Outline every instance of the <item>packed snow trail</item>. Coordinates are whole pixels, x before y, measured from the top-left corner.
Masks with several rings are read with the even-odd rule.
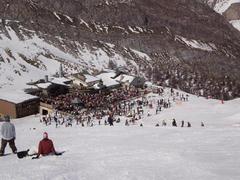
[[[183,179],[206,180],[235,180],[240,179],[240,173],[239,169],[240,165],[240,132],[240,99],[222,103],[216,100],[208,100],[191,96],[189,102],[185,103],[180,103],[169,109],[165,110],[159,114],[144,118],[142,128],[137,125],[126,127],[124,125],[124,119],[113,127],[105,126],[83,127],[74,125],[68,128],[62,127],[56,129],[54,125],[47,127],[39,123],[39,117],[34,116],[13,121],[16,126],[17,134],[16,145],[20,151],[33,146],[37,147],[38,143],[41,140],[43,131],[49,132],[49,138],[52,139],[57,150],[66,151],[64,155],[59,157],[55,156],[51,156],[33,160],[29,158],[19,159],[14,155],[5,156],[0,158],[0,168],[1,180],[94,180],[98,179],[111,180],[115,179],[118,180],[155,180],[163,179],[172,180]],[[181,120],[190,121],[193,127],[192,128],[180,127],[174,128],[170,126],[172,118],[176,119],[179,126]],[[168,127],[155,127],[156,123],[161,123],[163,119],[167,120]],[[199,127],[202,121],[205,123],[206,127]],[[11,152],[7,146],[6,153]]]

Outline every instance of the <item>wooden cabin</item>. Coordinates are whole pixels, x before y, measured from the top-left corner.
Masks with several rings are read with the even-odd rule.
[[[0,114],[1,116],[8,115],[12,118],[20,118],[25,117],[31,115],[37,114],[39,111],[40,100],[39,97],[34,96],[27,94],[26,94],[23,92],[16,92],[15,91],[11,92],[1,93],[0,98]]]

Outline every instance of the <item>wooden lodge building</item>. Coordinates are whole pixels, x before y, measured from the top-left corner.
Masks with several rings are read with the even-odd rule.
[[[26,94],[23,92],[18,92],[12,91],[14,92],[7,92],[3,94],[2,92],[0,95],[0,116],[8,115],[12,118],[20,118],[31,115],[36,114],[40,111],[39,110],[40,101],[39,97],[34,96],[27,94]]]

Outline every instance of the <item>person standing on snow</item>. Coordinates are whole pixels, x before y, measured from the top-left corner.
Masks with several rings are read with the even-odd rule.
[[[111,116],[108,117],[108,122],[110,126],[114,126],[113,121],[113,117]]]
[[[184,121],[181,121],[181,127],[184,127]]]
[[[1,131],[2,138],[1,143],[0,156],[3,156],[4,154],[5,149],[7,145],[8,142],[10,147],[11,148],[13,153],[15,154],[17,153],[17,149],[15,145],[15,141],[16,137],[15,127],[10,121],[10,116],[8,115],[7,114],[4,118],[5,122],[2,124]]]
[[[175,119],[173,119],[172,124],[173,127],[177,127],[177,123]]]

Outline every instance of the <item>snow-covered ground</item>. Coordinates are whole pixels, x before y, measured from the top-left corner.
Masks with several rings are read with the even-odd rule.
[[[165,110],[156,116],[153,108],[150,117],[144,117],[142,128],[139,124],[126,127],[123,124],[126,118],[123,118],[121,123],[112,127],[101,125],[97,125],[91,128],[74,125],[68,128],[62,127],[56,129],[54,125],[46,127],[39,123],[39,117],[29,117],[13,121],[16,125],[17,135],[16,143],[19,150],[24,150],[30,147],[36,147],[44,131],[48,132],[50,137],[54,142],[57,150],[62,151],[66,151],[64,155],[60,157],[52,156],[41,158],[37,160],[32,160],[28,158],[20,160],[14,155],[5,156],[0,158],[0,180],[95,180],[99,179],[110,180],[117,179],[126,180],[165,180],[210,180],[236,180],[240,179],[240,140],[240,99],[227,102],[223,104],[219,101],[190,96],[189,102],[178,102],[171,108]],[[175,117],[179,125],[181,120],[192,122],[192,128],[170,127],[171,119]],[[168,127],[155,127],[155,123],[161,123],[163,119],[167,120]],[[201,120],[205,123],[206,127],[200,127]],[[6,151],[10,152],[9,146]]]

